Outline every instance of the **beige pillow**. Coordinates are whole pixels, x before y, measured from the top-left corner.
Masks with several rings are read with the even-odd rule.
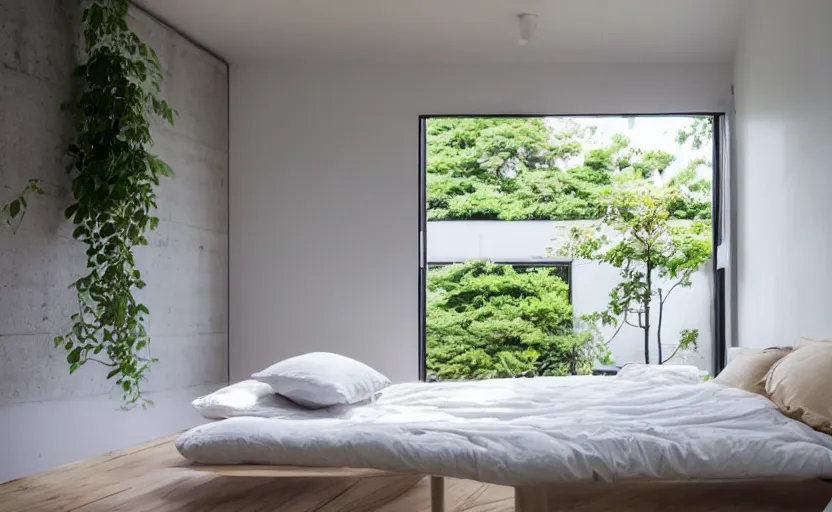
[[[713,381],[718,384],[741,389],[758,394],[765,395],[765,383],[766,375],[774,364],[792,351],[790,347],[776,347],[764,349],[744,349],[735,353],[731,361]]]
[[[767,376],[765,389],[768,396],[785,415],[797,419],[818,430],[832,434],[832,398],[829,393],[832,388],[832,343],[824,342],[813,342],[802,345],[780,360],[772,367]]]
[[[815,343],[828,343],[832,340],[824,339],[819,339],[819,340],[802,337],[795,343],[794,348],[797,349],[810,344]]]
[[[742,347],[728,347],[726,354],[726,366],[731,364],[738,356],[751,354],[752,355],[759,354],[769,349],[760,348]]]

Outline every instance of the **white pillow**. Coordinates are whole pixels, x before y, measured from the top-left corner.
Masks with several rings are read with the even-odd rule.
[[[192,402],[193,407],[204,417],[208,419],[221,419],[240,416],[277,417],[285,415],[290,415],[306,409],[284,397],[277,395],[268,384],[252,380],[247,380],[220,389],[208,395],[200,397]]]
[[[697,367],[690,365],[665,365],[643,364],[627,364],[618,372],[617,378],[634,381],[647,382],[657,385],[692,384],[696,384],[702,381],[703,377],[703,373]]]
[[[286,359],[252,375],[252,379],[268,384],[274,392],[284,396],[301,405],[312,408],[319,408],[342,404],[352,404],[369,399],[374,394],[390,385],[391,381],[379,372],[360,362],[337,354],[322,352],[314,352]]]

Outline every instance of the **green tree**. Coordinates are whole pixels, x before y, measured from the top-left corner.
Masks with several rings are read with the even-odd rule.
[[[576,125],[557,132],[541,118],[436,118],[429,121],[427,127],[427,220],[561,220],[598,219],[603,213],[603,193],[616,175],[631,169],[642,179],[650,178],[656,173],[662,175],[675,160],[675,156],[660,150],[643,151],[632,147],[630,141],[622,135],[614,135],[606,146],[584,150],[585,137],[594,131]],[[701,194],[690,194],[679,198],[681,202],[670,212],[674,218],[689,219],[709,218],[710,214],[710,199],[701,200]]]
[[[679,145],[683,145],[690,141],[693,149],[701,149],[707,143],[713,140],[713,116],[693,116],[692,122],[686,127],[680,130],[677,134],[676,140]]]
[[[676,161],[676,156],[661,150],[650,150],[644,153],[640,161],[633,163],[633,168],[638,172],[641,177],[651,177],[655,171],[662,175],[672,163]]]
[[[705,159],[695,159],[675,175],[669,179],[667,185],[678,192],[671,199],[668,208],[672,217],[678,219],[701,220],[712,218],[711,185],[710,179],[700,178],[697,173],[700,168],[705,167],[709,169],[710,165]]]
[[[620,327],[626,324],[643,330],[645,363],[650,363],[651,321],[654,306],[658,308],[656,332],[659,365],[667,361],[662,355],[662,323],[665,304],[674,289],[691,286],[691,276],[711,257],[711,227],[706,221],[672,221],[672,207],[680,201],[681,190],[675,185],[658,187],[641,180],[633,172],[617,178],[604,197],[605,212],[598,225],[593,228],[572,228],[567,244],[558,251],[576,258],[593,260],[611,265],[619,270],[621,281],[610,291],[607,309],[589,316],[589,320]],[[698,330],[682,330],[677,350],[696,347]]]
[[[441,379],[477,379],[515,376],[520,374],[555,375],[590,372],[595,359],[602,356],[593,332],[575,333],[573,329],[573,311],[568,299],[568,286],[557,274],[557,269],[548,267],[515,269],[511,266],[476,261],[463,264],[429,269],[428,277],[427,340],[427,365],[429,372]]]
[[[555,134],[542,118],[438,118],[429,120],[427,131],[427,205],[429,220],[460,219],[484,219],[517,220],[551,218],[574,218],[573,210],[581,217],[597,214],[597,205],[592,204],[592,183],[571,179],[557,166],[581,154],[581,145],[573,132]],[[568,205],[555,203],[554,199],[572,194],[573,198]]]

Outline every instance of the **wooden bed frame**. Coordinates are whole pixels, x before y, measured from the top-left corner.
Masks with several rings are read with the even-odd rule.
[[[394,473],[369,469],[356,469],[265,466],[199,466],[183,458],[173,445],[177,434],[74,463],[0,485],[0,512],[79,510],[90,512],[109,512],[113,510],[144,510],[158,512],[201,512],[205,510],[307,512],[311,510],[380,510],[399,512],[429,512],[432,500],[433,510],[471,511],[485,509],[502,512],[509,512],[515,503],[522,510],[541,510],[546,499],[551,510],[561,509],[576,512],[599,512],[618,511],[657,512],[671,510],[683,512],[820,512],[832,500],[832,484],[819,480],[756,480],[668,482],[664,481],[622,481],[611,484],[596,482],[518,489],[450,478],[426,478],[422,475]]]
[[[199,471],[208,472],[222,476],[243,477],[290,478],[365,478],[395,476],[403,476],[406,474],[373,469],[348,468],[307,467],[295,466],[245,465],[205,465],[193,463],[189,463],[186,468]],[[430,476],[431,512],[445,512],[444,477]],[[515,509],[532,512],[537,512],[538,509]],[[545,512],[545,508],[540,509]]]
[[[189,469],[207,472],[223,476],[244,477],[289,478],[330,478],[334,477],[351,478],[366,478],[390,476],[400,476],[404,474],[375,469],[341,468],[253,465],[204,465],[193,463],[185,466]],[[547,493],[545,487],[515,487],[515,512],[547,512]],[[431,512],[445,512],[445,486],[444,477],[438,476],[430,476]]]
[[[284,466],[254,465],[203,465],[189,462],[185,467],[192,470],[207,472],[223,476],[241,477],[288,478],[366,478],[392,476],[402,476],[406,474],[373,469]],[[615,492],[628,485],[659,485],[666,484],[701,485],[716,484],[723,486],[734,484],[745,485],[782,485],[797,492],[808,483],[817,483],[817,479],[795,478],[772,478],[768,479],[700,480],[681,481],[677,480],[654,480],[642,479],[626,480],[615,483],[590,482],[569,484],[563,487],[572,493],[579,492],[589,500],[601,493]],[[515,512],[549,512],[549,499],[558,492],[558,485],[540,486],[514,486],[514,500]],[[431,512],[445,512],[445,486],[444,477],[427,475],[430,479]],[[830,497],[832,499],[832,486],[829,487]]]

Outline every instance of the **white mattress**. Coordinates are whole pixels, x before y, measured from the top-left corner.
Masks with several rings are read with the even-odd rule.
[[[372,404],[335,410],[331,417],[298,414],[276,418],[238,417],[200,426],[182,434],[175,444],[183,457],[206,464],[264,464],[371,468],[446,476],[507,485],[524,485],[554,482],[635,478],[676,479],[750,478],[781,476],[832,478],[832,438],[780,414],[769,400],[757,395],[713,384],[667,385],[606,377],[545,378],[496,380],[465,383],[403,384],[391,386]]]

